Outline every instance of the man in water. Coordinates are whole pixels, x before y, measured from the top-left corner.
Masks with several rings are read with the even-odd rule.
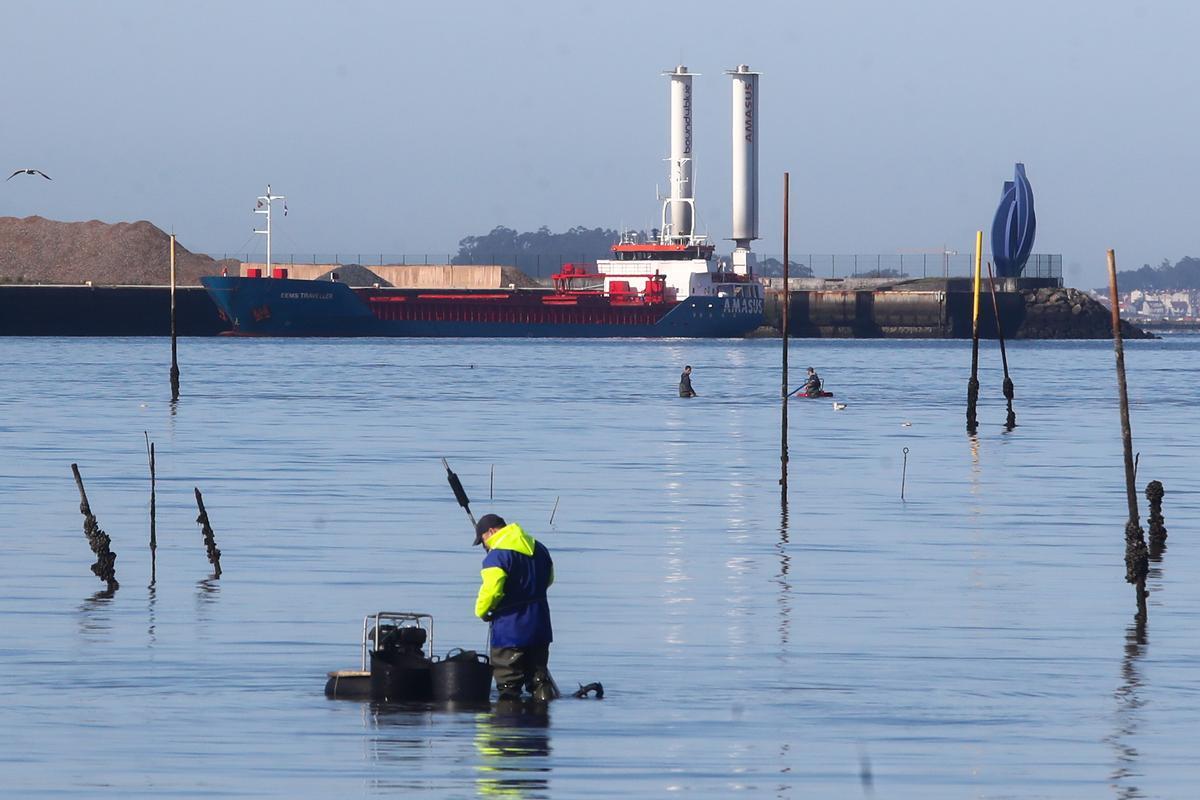
[[[679,385],[679,396],[685,398],[695,397],[697,394],[694,390],[691,383],[691,377],[692,368],[690,365],[686,365],[681,375]]]
[[[820,397],[822,390],[822,382],[812,366],[807,368],[807,379],[802,391],[808,397]]]
[[[477,522],[475,544],[482,544],[486,551],[481,572],[482,580],[475,606],[475,614],[492,625],[490,656],[494,677],[502,700],[520,699],[523,687],[528,687],[534,700],[545,701],[558,696],[547,667],[552,633],[550,613],[546,593],[554,578],[553,562],[546,547],[532,538],[517,523],[509,524],[496,514],[486,514]]]

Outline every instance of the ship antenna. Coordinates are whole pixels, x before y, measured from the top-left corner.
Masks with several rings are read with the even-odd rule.
[[[285,196],[272,194],[271,185],[267,184],[266,194],[258,197],[254,213],[266,215],[266,227],[262,230],[254,229],[254,234],[262,234],[266,236],[266,260],[264,277],[272,276],[271,263],[272,250],[271,241],[272,202],[276,200],[286,200]]]

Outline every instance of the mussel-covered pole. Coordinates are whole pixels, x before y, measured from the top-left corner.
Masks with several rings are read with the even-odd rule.
[[[786,504],[788,489],[788,410],[789,394],[788,359],[790,288],[789,273],[789,233],[790,173],[784,172],[783,222],[783,302],[781,312],[782,354],[781,459],[781,502]]]
[[[172,233],[170,237],[170,323],[171,357],[170,379],[171,387],[171,399],[176,402],[179,398],[180,374],[177,358],[176,302],[176,236]]]
[[[80,496],[80,511],[84,517],[83,529],[91,549],[98,560],[90,567],[94,574],[101,580],[106,582],[108,592],[115,592],[120,586],[115,577],[115,554],[111,549],[111,539],[99,526],[95,517],[92,513],[77,464],[72,463],[71,468]]]
[[[976,406],[979,392],[978,369],[979,339],[979,313],[981,282],[982,238],[982,231],[977,231],[974,260],[973,306],[972,323],[972,356],[971,373],[967,390],[967,433],[974,434],[977,428]]]
[[[1007,405],[1007,412],[1006,425],[1010,430],[1016,426],[1016,419],[1013,407],[1014,391],[1014,385],[1009,375],[1005,343],[992,266],[989,260],[987,264],[990,291],[994,313],[997,335],[999,342],[1004,375],[1003,386],[1003,392]]]
[[[197,486],[194,491],[199,513],[196,521],[201,525],[205,544],[210,562],[214,567],[214,577],[219,578],[222,572],[220,564],[221,551],[216,547],[215,536],[206,511],[201,493]]]
[[[1149,556],[1157,560],[1164,550],[1167,537],[1167,531],[1162,513],[1162,502],[1165,491],[1162,482],[1155,480],[1148,483],[1145,490],[1145,495],[1149,503],[1148,525],[1149,545]]]
[[[1148,551],[1140,523],[1135,484],[1135,472],[1120,316],[1115,254],[1110,248],[1107,252],[1111,306],[1111,316],[1119,394],[1121,428],[1128,509],[1128,519],[1125,530],[1126,548],[1126,580],[1138,587],[1139,607],[1144,599],[1144,584],[1148,569]]]

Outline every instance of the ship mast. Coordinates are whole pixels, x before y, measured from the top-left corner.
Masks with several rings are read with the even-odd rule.
[[[272,203],[276,200],[286,200],[285,196],[272,194],[270,183],[268,184],[266,194],[258,197],[254,213],[266,215],[266,226],[264,230],[254,229],[254,234],[262,234],[266,236],[266,260],[264,277],[272,277],[271,258],[272,254],[271,235]],[[285,216],[286,214],[286,202],[285,204]]]

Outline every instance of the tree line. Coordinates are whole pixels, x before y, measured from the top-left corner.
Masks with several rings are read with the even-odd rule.
[[[576,226],[562,233],[554,233],[545,225],[532,232],[520,232],[504,226],[497,226],[485,235],[463,237],[459,242],[459,250],[452,260],[453,264],[498,264],[518,267],[531,276],[545,277],[558,270],[563,263],[590,263],[611,257],[611,247],[620,240],[620,233],[614,229]],[[766,258],[758,263],[757,274],[769,277],[782,277],[782,262],[775,258]],[[794,277],[812,277],[811,267],[792,260],[789,266],[789,274]],[[636,232],[641,241],[656,241],[658,230]]]
[[[1150,291],[1169,291],[1195,289],[1200,289],[1200,258],[1184,257],[1173,265],[1165,258],[1157,268],[1146,264],[1138,270],[1118,271],[1118,284],[1120,291],[1127,292],[1135,290]],[[1107,293],[1107,286],[1099,290]]]

